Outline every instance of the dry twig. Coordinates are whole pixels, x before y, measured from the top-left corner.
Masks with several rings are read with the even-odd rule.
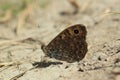
[[[0,19],[0,23],[4,23],[9,21],[10,19],[11,21],[12,15],[12,11],[10,9],[5,12],[5,16]]]
[[[13,62],[3,62],[5,63],[0,63],[0,67],[13,65],[15,63]]]
[[[32,9],[32,5],[31,4],[27,4],[27,7],[26,8],[21,15],[18,20],[18,23],[16,29],[16,33],[19,34],[19,30],[20,31],[22,27],[24,27],[25,22],[26,24],[26,19],[27,19]]]
[[[105,18],[112,14],[120,14],[120,12],[111,11],[111,9],[109,8],[104,11],[106,12],[102,12],[104,13],[100,16],[98,21],[95,21],[95,24],[97,24],[103,21],[105,20],[103,19],[107,19]]]
[[[36,66],[34,67],[29,69],[17,75],[10,79],[11,80],[16,80],[22,76],[28,71],[32,70],[36,68]]]
[[[88,10],[90,3],[91,5],[92,0],[89,0],[82,5],[80,10],[82,13]]]
[[[43,43],[41,41],[34,39],[31,37],[24,37],[26,38],[21,38],[17,39],[9,40],[0,41],[0,45],[6,45],[17,44],[22,43],[27,40],[27,41],[31,41],[36,42],[41,45],[43,45]]]
[[[70,3],[74,8],[73,14],[77,14],[79,10],[79,6],[76,0],[69,0]]]

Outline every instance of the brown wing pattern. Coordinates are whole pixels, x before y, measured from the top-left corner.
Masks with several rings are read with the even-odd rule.
[[[47,56],[52,57],[56,59],[63,60],[63,61],[72,62],[81,60],[85,57],[87,50],[86,36],[87,32],[85,26],[81,24],[79,24],[71,26],[63,31],[50,42],[45,48],[45,52]]]

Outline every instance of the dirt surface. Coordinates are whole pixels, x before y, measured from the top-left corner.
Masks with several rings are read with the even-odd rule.
[[[89,80],[120,80],[120,0],[76,0],[76,2],[71,3],[70,0],[38,0],[31,2],[28,1],[30,0],[23,0],[19,1],[15,0],[1,0],[0,5],[7,5],[3,7],[0,6],[0,16],[1,14],[0,21],[0,80]],[[44,53],[41,49],[41,45],[42,43],[47,44],[58,34],[63,30],[71,25],[75,24],[79,24],[77,23],[86,25],[87,31],[87,36],[88,50],[87,54],[83,60],[79,62],[71,63],[69,63],[45,57]],[[11,3],[12,5],[8,5],[8,3]],[[10,6],[7,9],[6,6]],[[76,7],[76,5],[78,6],[80,7]],[[73,12],[76,11],[76,13]],[[22,5],[22,10],[21,8]],[[4,8],[5,10],[2,9]]]

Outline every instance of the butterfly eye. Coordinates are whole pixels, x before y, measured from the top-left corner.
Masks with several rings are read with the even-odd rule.
[[[74,30],[74,33],[77,34],[80,32],[78,30]]]

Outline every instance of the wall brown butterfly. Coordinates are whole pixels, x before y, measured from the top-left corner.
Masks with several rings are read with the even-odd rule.
[[[64,61],[71,62],[69,63],[82,60],[85,56],[88,50],[87,47],[86,37],[87,33],[86,28],[84,25],[80,24],[76,24],[76,25],[71,26],[64,30],[53,39],[48,45],[44,46],[44,45],[41,47],[43,51],[46,55],[46,56],[50,56],[49,57]]]

